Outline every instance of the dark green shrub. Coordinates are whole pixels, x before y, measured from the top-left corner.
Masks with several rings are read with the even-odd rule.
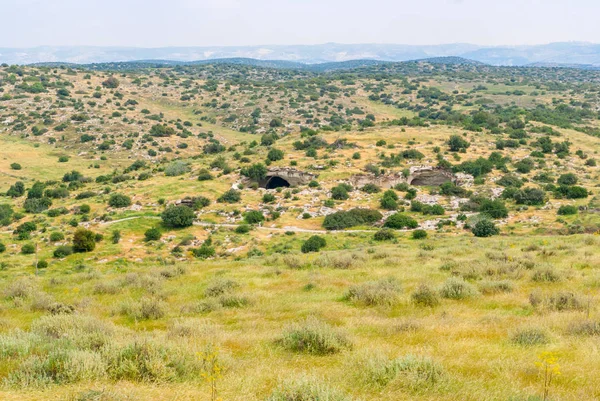
[[[131,204],[131,198],[125,195],[115,193],[110,196],[108,204],[112,207],[115,208],[120,208],[129,207]]]
[[[578,209],[576,206],[570,205],[563,205],[561,206],[560,206],[557,212],[558,215],[574,215],[578,213]]]
[[[144,235],[145,237],[145,241],[149,242],[150,241],[155,241],[159,240],[162,236],[162,234],[159,229],[155,228],[151,228],[146,231]]]
[[[241,199],[241,192],[234,189],[230,189],[220,196],[217,200],[217,202],[222,203],[236,203],[240,201]]]
[[[162,220],[163,224],[167,227],[174,228],[180,228],[192,226],[195,218],[195,214],[193,210],[187,206],[181,205],[171,205],[164,210],[161,215]]]
[[[244,213],[244,221],[248,224],[258,224],[264,221],[265,219],[264,215],[259,211],[249,211]]]
[[[376,241],[385,241],[394,240],[396,237],[395,233],[393,230],[384,228],[378,231],[374,234],[373,239]]]
[[[480,219],[475,225],[472,229],[472,233],[477,237],[490,237],[499,234],[499,229],[495,225],[493,221],[486,219]]]
[[[412,233],[412,239],[422,239],[427,238],[428,233],[424,230],[418,229],[419,230],[414,230]]]
[[[55,258],[63,258],[72,254],[73,250],[71,246],[65,245],[63,245],[58,247],[54,250],[53,254]]]
[[[384,228],[385,227],[396,229],[401,229],[406,228],[413,229],[418,227],[418,222],[412,218],[406,215],[399,213],[395,213],[387,218],[384,224]]]
[[[90,230],[80,228],[75,231],[73,238],[73,243],[72,248],[74,252],[89,252],[94,250],[96,246],[96,234]]]
[[[326,216],[322,226],[328,230],[339,230],[360,225],[368,225],[373,224],[381,220],[383,216],[378,210],[356,208],[346,211],[339,211]]]
[[[29,243],[25,244],[24,244],[21,249],[21,253],[25,255],[34,254],[36,250],[35,246],[33,244]]]
[[[318,251],[326,246],[326,242],[324,238],[316,235],[314,235],[307,240],[302,244],[301,249],[302,253],[318,252]]]

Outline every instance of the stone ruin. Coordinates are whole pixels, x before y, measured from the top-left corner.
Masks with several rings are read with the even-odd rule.
[[[405,183],[414,186],[439,186],[447,182],[452,182],[458,185],[463,185],[472,181],[464,174],[454,174],[451,170],[439,167],[427,166],[415,166],[410,168],[408,178],[400,173],[396,173],[377,176],[373,174],[363,174],[355,175],[350,178],[350,183],[356,187],[361,187],[367,184],[374,184],[385,189],[389,189],[401,183]]]
[[[274,168],[270,168],[267,173],[266,178],[258,182],[260,187],[268,189],[274,189],[280,187],[293,187],[307,184],[319,176],[316,174],[310,173],[291,168],[276,167]]]

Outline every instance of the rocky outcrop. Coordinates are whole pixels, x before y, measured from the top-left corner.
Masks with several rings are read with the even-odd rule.
[[[453,182],[460,185],[464,182],[468,182],[467,177],[456,175],[450,170],[442,168],[430,166],[413,166],[409,171],[408,178],[401,173],[397,173],[377,176],[373,174],[361,174],[352,176],[349,181],[353,185],[359,188],[367,184],[374,184],[385,189],[391,188],[398,184],[403,183],[415,186],[438,186],[446,182]]]
[[[269,169],[265,179],[259,182],[259,186],[267,189],[271,189],[279,187],[284,187],[304,185],[308,184],[311,181],[318,177],[319,175],[291,168],[274,167]]]
[[[417,186],[438,186],[448,182],[454,182],[455,177],[451,170],[438,167],[426,166],[420,166],[410,168],[410,174],[407,178],[406,182],[410,185]]]

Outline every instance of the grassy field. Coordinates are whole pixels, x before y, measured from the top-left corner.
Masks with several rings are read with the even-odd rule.
[[[55,266],[34,277],[30,268],[17,267],[2,271],[1,336],[3,359],[1,373],[13,389],[0,393],[4,399],[210,400],[209,384],[203,377],[202,354],[212,346],[223,369],[216,382],[221,398],[231,400],[263,400],[280,384],[308,380],[310,384],[298,392],[321,391],[331,397],[337,391],[347,394],[348,399],[415,400],[471,400],[524,400],[541,394],[542,379],[536,363],[543,352],[551,352],[557,357],[561,374],[551,383],[550,394],[555,401],[600,398],[597,357],[598,313],[598,236],[576,236],[565,238],[505,236],[491,239],[451,238],[441,235],[421,242],[402,238],[394,244],[379,246],[349,234],[325,237],[329,243],[344,243],[349,249],[305,257],[295,254],[254,258],[240,262],[142,263],[119,261],[98,264],[86,258]],[[40,311],[49,304],[74,307],[76,314],[43,315]],[[49,362],[57,365],[50,376],[37,373]],[[132,369],[141,376],[138,381],[124,383]],[[91,390],[104,394],[93,399]],[[42,386],[45,390],[22,390]]]

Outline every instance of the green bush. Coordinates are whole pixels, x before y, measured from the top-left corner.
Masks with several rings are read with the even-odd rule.
[[[64,234],[61,232],[52,232],[49,237],[50,241],[52,242],[56,242],[64,240]]]
[[[437,293],[430,288],[426,285],[422,284],[411,294],[411,298],[413,303],[418,306],[427,307],[434,307],[439,305],[440,301]]]
[[[378,231],[374,234],[373,239],[376,241],[386,241],[393,240],[397,237],[396,236],[394,231],[390,229],[385,228]]]
[[[444,284],[440,292],[441,296],[445,298],[457,300],[464,299],[477,295],[477,290],[470,284],[461,279],[457,278],[449,278]]]
[[[560,206],[557,212],[558,215],[574,215],[578,213],[578,209],[576,206],[570,205],[563,205],[561,206]]]
[[[326,216],[323,222],[323,227],[328,230],[340,230],[360,225],[368,225],[373,224],[381,220],[383,216],[378,210],[355,208],[347,211],[339,211]]]
[[[35,246],[33,244],[27,243],[28,244],[24,244],[21,249],[21,253],[25,255],[34,254],[36,250]]]
[[[217,202],[222,203],[236,203],[240,201],[241,199],[241,192],[234,189],[230,189],[220,196],[217,200]]]
[[[80,228],[75,231],[73,238],[73,243],[72,248],[74,252],[89,252],[94,250],[96,245],[96,234],[90,230]]]
[[[171,228],[180,228],[192,226],[195,218],[195,214],[193,210],[187,206],[181,205],[171,205],[164,210],[161,215],[162,221],[165,226]]]
[[[338,390],[320,382],[310,378],[301,378],[284,382],[276,388],[266,401],[349,401],[353,401],[352,397],[347,396]]]
[[[244,213],[244,221],[248,224],[258,224],[264,221],[265,219],[264,215],[260,211],[256,211],[252,210],[254,211],[249,211]]]
[[[475,225],[472,229],[472,233],[477,237],[490,237],[499,234],[499,229],[495,225],[493,221],[486,219],[480,219]]]
[[[356,303],[368,306],[376,306],[380,305],[389,306],[396,304],[399,301],[400,287],[399,283],[393,278],[381,279],[383,280],[369,282],[351,287],[345,296],[346,299]]]
[[[146,231],[145,232],[145,242],[161,240],[162,234],[159,229],[155,228],[151,228]]]
[[[427,238],[428,234],[427,231],[419,229],[413,231],[411,237],[412,235],[412,239],[422,239]]]
[[[178,176],[182,175],[191,171],[191,169],[188,163],[181,161],[177,160],[170,163],[165,169],[165,175],[171,177]]]
[[[545,330],[538,328],[524,328],[518,330],[512,334],[510,340],[515,344],[523,346],[532,346],[536,345],[547,344],[549,341],[548,335],[546,334]]]
[[[116,194],[111,194],[111,195],[108,202],[109,206],[115,208],[120,208],[129,207],[132,203],[131,198],[126,195],[114,193]]]
[[[352,348],[352,344],[348,339],[345,334],[335,329],[326,323],[309,317],[305,321],[291,325],[284,333],[280,341],[281,344],[284,348],[294,352],[305,353],[317,355],[325,355],[337,353],[344,350]]]
[[[301,249],[302,253],[318,252],[320,249],[325,247],[326,246],[326,242],[324,238],[316,235],[314,235],[307,240],[302,244]]]
[[[63,245],[58,247],[54,250],[53,255],[56,258],[63,258],[72,254],[74,249],[70,246],[67,245]]]
[[[406,215],[399,213],[395,213],[387,218],[383,226],[394,229],[401,229],[406,228],[413,229],[418,227],[418,222],[412,218]]]

